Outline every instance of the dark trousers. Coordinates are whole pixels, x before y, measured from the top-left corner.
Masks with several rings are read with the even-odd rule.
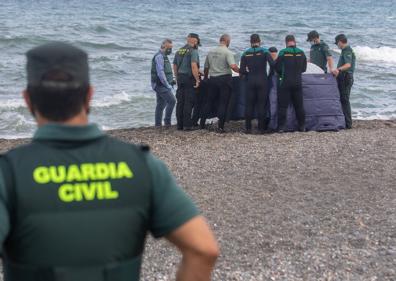
[[[350,129],[351,127],[352,129],[352,118],[350,101],[350,97],[351,89],[353,85],[354,81],[353,75],[349,73],[341,72],[337,78],[337,81],[340,94],[340,99],[342,107],[343,112],[345,117],[346,128]]]
[[[196,102],[193,109],[193,114],[192,121],[194,126],[198,124],[198,120],[202,117],[204,109],[206,103],[206,99],[208,92],[208,80],[205,80],[201,81],[200,86],[196,91],[197,95],[196,96]]]
[[[194,82],[192,77],[185,75],[180,74],[178,77],[178,88],[176,92],[176,97],[177,101],[176,110],[177,128],[180,130],[184,128],[191,128],[193,124],[192,123],[192,112],[194,105],[196,101],[196,90],[194,87]]]
[[[261,132],[267,129],[267,119],[266,121],[267,114],[268,88],[268,84],[261,77],[260,81],[256,81],[252,79],[248,80],[247,85],[246,99],[245,112],[245,122],[246,130],[251,130],[251,122],[253,118],[255,107],[257,108],[258,120],[258,128]]]
[[[303,104],[303,99],[302,86],[290,85],[280,85],[278,92],[278,128],[282,129],[286,129],[287,114],[287,110],[291,100],[294,107],[298,123],[299,129],[303,129],[305,126],[305,112]]]
[[[200,123],[202,129],[205,125],[206,119],[208,118],[212,107],[216,100],[218,100],[218,104],[217,115],[219,119],[218,127],[221,129],[224,129],[224,125],[227,115],[232,89],[232,75],[222,75],[224,76],[212,77],[209,80],[209,92],[207,97],[207,101],[204,108],[203,112],[203,116]]]

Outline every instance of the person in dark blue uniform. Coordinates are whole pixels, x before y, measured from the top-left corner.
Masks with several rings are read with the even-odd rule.
[[[302,132],[305,131],[305,113],[303,104],[302,81],[302,73],[306,71],[307,67],[307,60],[303,51],[296,47],[296,41],[294,35],[289,35],[285,37],[286,48],[280,51],[276,63],[276,70],[279,75],[278,104],[278,131],[283,132],[287,130],[287,111],[290,101],[292,101],[298,122],[298,130]]]
[[[245,118],[246,133],[251,133],[251,121],[253,117],[255,107],[257,104],[258,122],[258,128],[261,133],[265,132],[267,129],[267,124],[266,120],[267,114],[268,90],[268,81],[267,66],[275,64],[268,50],[260,46],[261,44],[261,40],[258,34],[252,34],[250,39],[251,47],[243,53],[240,66],[240,76],[247,80],[247,84]]]

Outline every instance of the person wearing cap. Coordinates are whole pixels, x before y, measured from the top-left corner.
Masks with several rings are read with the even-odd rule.
[[[286,48],[280,51],[277,59],[275,68],[279,76],[278,103],[278,131],[282,133],[287,130],[287,110],[291,100],[294,107],[298,123],[298,131],[305,132],[305,112],[303,103],[302,82],[302,73],[306,71],[307,65],[307,60],[303,51],[296,46],[296,41],[294,35],[287,35],[285,39],[286,44]]]
[[[273,66],[274,62],[269,51],[261,46],[261,40],[259,34],[251,34],[250,39],[251,47],[242,54],[240,66],[240,74],[241,78],[246,80],[247,89],[246,93],[245,112],[245,132],[249,134],[251,133],[251,122],[253,118],[255,107],[257,108],[258,118],[258,129],[260,133],[264,133],[267,129],[267,124],[266,120],[268,111],[268,104],[269,84],[267,70],[267,66]]]
[[[219,132],[224,132],[224,125],[226,120],[228,108],[232,91],[232,70],[239,73],[239,69],[235,62],[234,54],[229,49],[231,38],[229,34],[224,34],[220,37],[219,46],[209,52],[205,61],[204,72],[205,79],[209,78],[209,91],[206,104],[204,108],[203,116],[200,121],[201,130],[205,128],[206,119],[209,117],[210,110],[214,104],[216,100],[218,100],[217,115],[219,119],[218,126]]]
[[[162,43],[160,49],[154,56],[152,60],[151,73],[151,82],[152,88],[156,93],[157,102],[155,112],[155,127],[162,127],[162,118],[164,109],[166,108],[165,116],[164,121],[165,126],[171,126],[171,119],[176,100],[172,92],[175,82],[174,80],[172,67],[168,57],[172,52],[172,46],[173,48],[172,40],[166,38]]]
[[[197,93],[196,89],[200,86],[200,82],[199,59],[198,46],[200,46],[200,39],[198,34],[190,33],[187,38],[187,44],[177,51],[173,63],[174,73],[177,78],[177,89],[176,96],[177,102],[176,107],[177,129],[182,130],[189,131],[193,129],[193,119],[192,121],[193,108],[197,99]]]
[[[334,65],[333,59],[328,45],[322,40],[321,40],[318,32],[314,30],[310,32],[309,32],[307,36],[307,42],[309,42],[311,46],[310,53],[310,57],[309,62],[310,62],[320,67],[326,74],[328,71],[327,65],[328,65],[330,74],[333,71]]]
[[[356,62],[356,58],[355,54],[353,50],[348,43],[347,37],[343,34],[338,34],[335,39],[335,43],[342,51],[338,63],[337,68],[332,71],[333,75],[337,77],[337,81],[340,94],[340,99],[342,106],[343,111],[345,118],[346,126],[347,130],[352,128],[352,118],[350,101],[350,97],[351,89],[353,85],[354,81],[354,74]]]
[[[90,83],[87,54],[81,50],[68,44],[55,42],[36,47],[27,53],[27,87],[23,94],[26,103],[38,126],[31,142],[8,152],[0,157],[0,255],[3,259],[4,281],[45,281],[68,280],[122,281],[139,280],[139,276],[146,235],[149,231],[155,237],[165,237],[179,248],[183,257],[178,273],[178,280],[210,280],[210,275],[218,254],[218,247],[210,228],[193,203],[177,184],[165,165],[150,153],[148,147],[123,142],[106,135],[96,125],[87,123],[93,91]]]

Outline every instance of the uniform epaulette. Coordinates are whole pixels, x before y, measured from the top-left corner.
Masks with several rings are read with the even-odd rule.
[[[150,146],[145,144],[141,144],[140,146],[139,144],[139,149],[144,152],[149,152],[150,150]]]

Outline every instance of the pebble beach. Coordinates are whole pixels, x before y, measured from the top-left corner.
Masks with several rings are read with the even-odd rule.
[[[111,135],[127,142],[148,144],[154,154],[167,164],[184,190],[192,197],[216,233],[222,251],[212,278],[216,281],[293,280],[396,280],[396,120],[375,121],[355,121],[354,129],[337,132],[317,132],[252,135],[242,134],[243,123],[235,122],[226,125],[227,134],[220,134],[213,130],[181,132],[172,127],[167,129],[146,128],[109,131]],[[141,280],[173,281],[180,255],[167,241],[148,238]],[[15,140],[0,140],[0,151],[4,152],[30,140],[19,139]]]

